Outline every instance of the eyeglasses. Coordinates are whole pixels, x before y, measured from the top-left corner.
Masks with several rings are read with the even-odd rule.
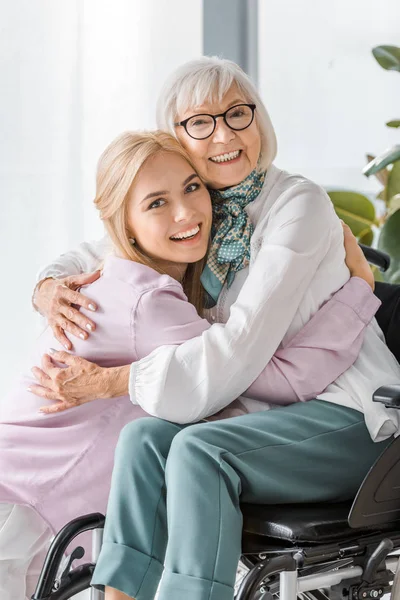
[[[253,121],[254,117],[254,112],[256,108],[256,104],[239,104],[230,108],[223,113],[215,115],[207,114],[198,114],[190,117],[180,122],[174,123],[175,126],[180,126],[184,127],[188,135],[194,139],[201,140],[205,139],[211,136],[215,130],[217,123],[217,118],[222,117],[226,125],[231,129],[235,131],[243,130],[249,127]]]

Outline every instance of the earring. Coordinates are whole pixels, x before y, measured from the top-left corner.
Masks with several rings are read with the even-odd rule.
[[[135,245],[135,239],[131,237],[129,238],[128,238],[131,245]]]

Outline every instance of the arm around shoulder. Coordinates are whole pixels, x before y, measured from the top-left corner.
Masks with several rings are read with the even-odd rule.
[[[108,236],[104,236],[101,240],[81,243],[77,248],[61,255],[49,264],[39,270],[36,280],[39,282],[47,278],[56,278],[56,279],[78,274],[87,273],[96,270],[98,266],[105,256],[109,247],[110,243]]]
[[[255,382],[244,392],[244,396],[277,404],[288,404],[299,401],[304,401],[314,398],[322,392],[355,362],[361,349],[366,328],[376,313],[381,303],[373,293],[371,287],[362,279],[353,276],[330,300],[325,303],[302,329],[282,348],[277,351]]]

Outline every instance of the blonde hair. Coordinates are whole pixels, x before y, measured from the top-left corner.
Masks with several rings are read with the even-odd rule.
[[[152,132],[126,132],[117,137],[106,149],[101,156],[98,163],[96,181],[96,196],[94,201],[114,246],[121,257],[149,266],[160,273],[164,272],[154,259],[145,254],[137,245],[132,245],[129,239],[130,235],[127,229],[127,218],[128,194],[136,176],[146,161],[160,152],[177,154],[181,156],[195,169],[189,156],[176,139],[168,133],[160,131]],[[205,258],[197,262],[189,264],[185,275],[182,284],[188,299],[197,309],[201,313],[203,309],[203,289],[200,282],[200,276],[206,262]]]
[[[220,102],[232,85],[236,84],[248,102],[256,104],[255,119],[261,136],[261,148],[259,160],[259,168],[265,170],[269,168],[277,153],[277,145],[276,136],[268,113],[255,86],[249,78],[237,64],[229,60],[220,58],[215,56],[211,57],[204,56],[198,59],[187,62],[175,70],[169,77],[162,88],[157,104],[157,126],[161,129],[176,135],[174,124],[181,114],[189,109],[207,103]]]

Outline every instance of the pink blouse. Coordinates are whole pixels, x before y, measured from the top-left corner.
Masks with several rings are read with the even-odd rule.
[[[30,505],[49,523],[55,533],[67,522],[82,514],[106,510],[115,447],[120,431],[130,421],[147,415],[141,408],[132,404],[128,395],[118,398],[96,400],[60,413],[45,415],[37,410],[48,402],[31,394],[26,389],[34,380],[29,372],[21,376],[13,389],[0,403],[0,502]],[[176,345],[202,334],[210,325],[206,320],[199,317],[194,307],[189,304],[180,284],[168,276],[159,274],[150,268],[124,259],[109,257],[106,261],[101,279],[84,289],[99,307],[95,315],[96,329],[86,341],[74,340],[74,353],[105,367],[129,364],[145,356],[163,344]],[[286,404],[315,397],[351,365],[357,357],[363,341],[364,330],[381,303],[362,279],[353,278],[326,303],[297,335],[278,350],[255,382],[242,394],[247,397],[265,400],[267,409],[271,404]],[[55,339],[49,327],[38,338],[31,365],[39,365],[41,357],[51,347],[62,350],[61,346]],[[240,401],[219,414],[219,418],[243,412]]]

